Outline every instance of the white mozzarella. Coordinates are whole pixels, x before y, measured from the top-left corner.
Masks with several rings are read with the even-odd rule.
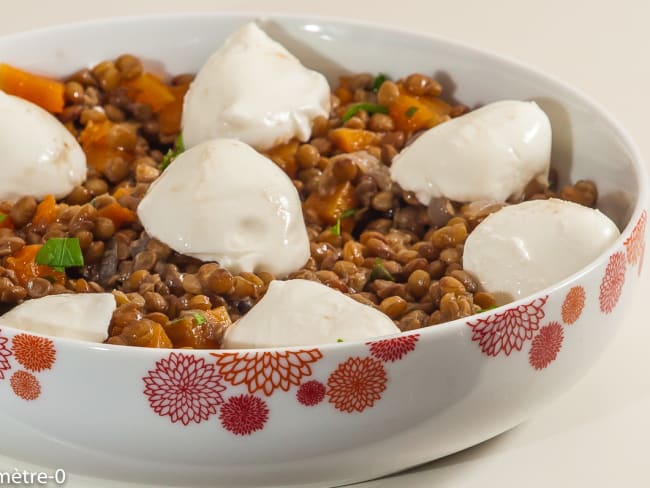
[[[228,38],[220,49],[212,55],[198,73],[185,98],[182,118],[183,138],[187,148],[213,138],[237,138],[263,151],[295,137],[302,141],[309,140],[312,122],[317,116],[328,116],[330,108],[330,92],[328,83],[322,74],[306,68],[289,51],[266,35],[255,23],[248,23]]]
[[[137,208],[138,215],[147,232],[176,251],[206,261],[216,261],[234,273],[242,272],[267,271],[280,277],[300,268],[310,257],[309,241],[302,213],[300,197],[290,178],[274,163],[244,143],[233,139],[218,139],[206,142],[181,153],[150,187]]]
[[[51,295],[25,301],[0,317],[0,324],[22,330],[57,337],[69,338],[92,342],[102,342],[107,338],[110,321],[116,306],[115,298],[109,293],[89,293],[85,294],[63,294]]]
[[[272,281],[265,296],[244,316],[227,329],[224,339],[224,348],[257,348],[283,346],[309,345],[363,340],[379,336],[400,333],[399,329],[386,315],[371,307],[360,303],[339,292],[319,283],[300,279],[284,281]]]
[[[494,293],[501,304],[526,296],[560,281],[578,271],[606,250],[620,235],[618,228],[610,219],[599,211],[571,202],[555,199],[529,201],[505,207],[483,220],[469,235],[464,246],[463,269],[476,277],[486,291]]]
[[[529,182],[535,178],[546,184],[550,164],[551,144],[551,127],[548,117],[534,102],[512,101],[501,101],[486,105],[467,114],[438,125],[426,131],[394,158],[390,171],[392,177],[403,189],[414,192],[421,203],[427,205],[432,197],[445,197],[455,201],[466,202],[481,200],[505,201],[510,197],[520,197]]]
[[[76,140],[54,116],[33,103],[0,91],[0,173],[0,200],[14,201],[24,196],[31,196],[40,199],[51,193],[57,198],[66,196],[76,186],[86,180],[86,156]]]

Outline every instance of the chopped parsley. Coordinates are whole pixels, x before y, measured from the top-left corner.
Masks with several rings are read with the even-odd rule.
[[[498,305],[493,305],[491,306],[480,310],[476,313],[481,313],[487,311],[492,310],[498,307],[496,306]]]
[[[4,222],[8,217],[8,215],[3,213],[0,213],[0,223]]]
[[[204,315],[200,313],[196,312],[192,313],[192,315],[194,318],[198,326],[206,323],[207,321]]]
[[[375,281],[373,280],[379,279],[391,281],[395,281],[394,277],[391,274],[384,266],[382,261],[379,257],[375,259],[375,264],[371,272],[370,277],[370,281]]]
[[[381,86],[388,78],[383,74],[379,73],[374,80],[372,88],[374,92],[377,92]]]
[[[405,114],[408,119],[409,118],[413,117],[418,110],[419,110],[418,107],[412,106],[405,111]]]
[[[340,343],[344,342],[344,340],[340,338],[337,338],[337,341],[335,342]]]
[[[359,209],[348,209],[341,213],[337,218],[336,222],[330,229],[331,233],[337,236],[341,236],[341,220],[347,218],[353,217]]]
[[[183,140],[182,133],[177,136],[174,144],[174,148],[170,148],[164,156],[159,168],[163,171],[168,167],[175,158],[185,150]]]
[[[362,110],[363,110],[370,114],[378,113],[387,114],[388,110],[386,106],[372,103],[362,102],[351,105],[345,112],[342,117],[342,122],[346,122]]]
[[[47,265],[53,268],[57,271],[63,271],[69,267],[78,267],[84,265],[84,261],[78,238],[51,238],[46,241],[38,252],[35,258],[36,263],[42,265]]]

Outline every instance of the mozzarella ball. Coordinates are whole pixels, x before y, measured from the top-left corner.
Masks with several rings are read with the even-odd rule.
[[[0,170],[2,174],[0,181],[0,200],[14,201],[24,196],[32,196],[39,199],[51,194],[58,198],[64,197],[86,179],[86,156],[76,140],[55,117],[35,104],[0,91]]]
[[[386,315],[371,307],[360,303],[339,292],[319,283],[300,279],[284,281],[272,281],[264,297],[244,316],[227,329],[224,338],[223,348],[254,348],[308,345],[364,340],[379,336],[400,333],[399,329]]]
[[[100,343],[106,339],[112,314],[116,307],[116,301],[111,293],[88,293],[86,294],[63,294],[51,295],[25,301],[0,317],[0,325],[40,334]]]
[[[330,92],[328,84],[323,75],[305,67],[289,51],[266,35],[254,22],[245,25],[227,39],[221,48],[212,55],[198,73],[185,97],[182,118],[183,137],[186,147],[191,147],[213,138],[236,138],[262,151],[295,137],[302,141],[307,141],[311,134],[312,121],[319,116],[329,116],[330,104]]]
[[[150,187],[137,208],[138,215],[146,231],[178,252],[205,261],[216,261],[233,273],[263,271],[283,276],[302,267],[310,256],[309,240],[302,213],[300,197],[290,178],[274,163],[244,143],[231,139],[218,139],[206,142],[181,153]]]
[[[505,207],[483,220],[469,235],[464,246],[463,269],[476,277],[485,291],[495,294],[500,305],[529,295],[561,281],[584,267],[606,250],[620,235],[618,228],[609,218],[599,211],[571,202],[555,199],[529,201]]]
[[[392,177],[403,189],[414,192],[419,201],[426,206],[433,197],[445,197],[455,201],[464,202],[483,200],[506,201],[509,197],[519,198],[530,181],[536,179],[546,185],[550,165],[551,143],[551,127],[548,117],[534,102],[512,101],[500,101],[488,105],[436,126],[426,131],[394,158],[390,171]]]

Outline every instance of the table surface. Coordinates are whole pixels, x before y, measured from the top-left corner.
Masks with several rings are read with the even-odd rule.
[[[650,30],[646,27],[650,14],[650,2],[646,0],[619,0],[615,3],[596,0],[559,0],[529,1],[513,0],[401,1],[331,0],[326,2],[245,0],[235,1],[196,0],[113,0],[109,2],[20,0],[0,15],[0,34],[84,19],[145,13],[196,10],[294,12],[362,19],[445,37],[506,55],[541,69],[572,84],[605,106],[628,130],[639,146],[646,161],[650,162],[650,140],[647,136],[650,76]],[[531,420],[511,431],[478,446],[402,474],[358,485],[375,488],[433,486],[452,486],[456,488],[513,487],[650,487],[646,442],[650,432],[650,326],[644,319],[641,297],[650,295],[650,273],[646,272],[636,302],[632,304],[615,340],[589,373],[576,386]],[[113,483],[89,480],[72,475],[67,484],[68,488],[117,486]],[[26,463],[0,458],[0,470],[29,469]]]

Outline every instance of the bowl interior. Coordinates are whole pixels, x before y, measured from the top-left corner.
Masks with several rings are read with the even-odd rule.
[[[324,73],[333,85],[342,73],[367,71],[397,77],[413,72],[433,73],[443,85],[447,96],[472,107],[502,99],[534,99],[551,118],[553,130],[553,165],[559,170],[560,184],[584,178],[596,180],[599,190],[599,207],[623,229],[633,213],[641,192],[642,169],[633,163],[638,155],[619,127],[597,107],[573,89],[560,82],[517,63],[448,41],[405,33],[387,31],[378,27],[324,19],[293,17],[254,18],[249,15],[187,14],[128,18],[59,27],[0,39],[0,59],[27,69],[56,76],[63,76],[107,58],[113,58],[127,51],[144,58],[148,69],[160,73],[195,72],[226,37],[245,22],[255,19],[274,38],[283,44],[307,65]]]

